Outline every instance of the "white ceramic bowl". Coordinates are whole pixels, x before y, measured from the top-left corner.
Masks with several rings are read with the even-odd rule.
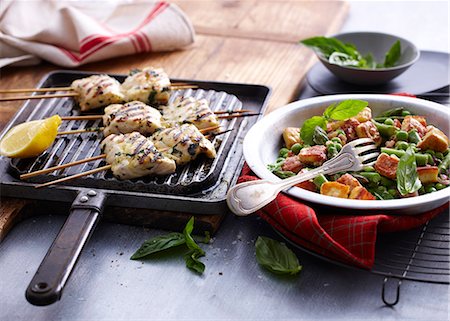
[[[352,94],[317,97],[298,101],[285,106],[269,114],[253,126],[247,134],[243,143],[244,157],[252,170],[258,177],[274,181],[281,180],[267,169],[267,164],[273,163],[278,156],[279,150],[282,146],[282,132],[285,127],[299,127],[307,118],[317,115],[321,115],[330,104],[348,99],[358,99],[368,101],[374,117],[387,109],[398,107],[404,107],[414,114],[426,116],[428,124],[433,124],[448,135],[450,124],[450,115],[448,107],[421,99],[389,95]],[[438,207],[449,201],[450,195],[450,187],[432,193],[410,198],[390,200],[378,200],[374,201],[345,199],[327,196],[312,192],[297,187],[293,187],[284,192],[290,195],[305,201],[325,206],[330,206],[347,211],[352,210],[351,214],[363,211],[369,211],[387,214],[402,214],[407,215],[418,214]]]

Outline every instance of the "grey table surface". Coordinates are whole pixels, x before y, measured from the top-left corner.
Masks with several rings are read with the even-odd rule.
[[[30,218],[17,225],[0,245],[0,320],[363,320],[450,320],[449,286],[405,281],[401,288],[401,301],[393,308],[387,308],[381,301],[381,286],[383,278],[364,271],[346,268],[323,261],[299,250],[294,250],[304,268],[298,277],[277,277],[263,270],[255,260],[254,243],[259,234],[279,239],[278,235],[263,221],[257,217],[237,218],[228,213],[212,244],[203,246],[207,254],[203,260],[207,266],[204,275],[199,276],[186,269],[182,257],[174,253],[150,262],[130,261],[129,256],[146,239],[166,232],[153,229],[101,222],[85,248],[59,302],[47,307],[36,307],[26,303],[24,291],[64,221],[64,216],[52,215],[49,213]],[[367,30],[389,32],[412,40],[422,49],[449,52],[449,1],[352,1],[350,15],[342,31]]]

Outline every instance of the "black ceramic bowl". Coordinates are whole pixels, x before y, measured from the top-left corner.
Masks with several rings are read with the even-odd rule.
[[[368,32],[353,32],[334,35],[334,37],[345,43],[349,43],[354,44],[362,56],[371,53],[376,61],[380,62],[384,61],[385,55],[396,41],[399,40],[401,45],[401,56],[398,62],[395,66],[387,68],[367,69],[359,68],[348,66],[343,66],[331,63],[317,52],[317,55],[324,66],[332,72],[338,78],[349,83],[366,86],[383,84],[388,82],[398,76],[405,71],[417,61],[420,56],[420,52],[414,44],[407,40],[400,37],[384,33]]]

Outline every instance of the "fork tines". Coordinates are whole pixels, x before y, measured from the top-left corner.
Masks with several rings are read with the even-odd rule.
[[[361,138],[363,139],[358,139],[350,142],[347,144],[349,144],[353,147],[356,152],[361,163],[366,166],[369,166],[374,164],[379,154],[377,147],[372,139],[368,138]]]

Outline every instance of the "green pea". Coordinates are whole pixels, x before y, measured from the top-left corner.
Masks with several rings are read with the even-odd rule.
[[[301,149],[302,149],[302,145],[298,143],[295,144],[291,147],[291,151],[295,154],[297,155],[297,153],[298,155]]]
[[[407,110],[403,110],[402,112],[402,116],[406,116],[411,115],[411,114],[412,113]]]
[[[398,191],[396,189],[390,188],[392,189],[388,189],[388,192],[391,196],[396,197],[398,195]]]
[[[416,143],[416,144],[420,142],[421,140],[420,136],[419,135],[416,130],[412,130],[408,132],[408,141],[412,143]]]
[[[285,158],[281,157],[280,157],[276,159],[276,163],[283,163],[285,160]]]
[[[440,190],[446,188],[446,185],[445,185],[441,183],[436,183],[434,187],[437,189],[435,190]]]
[[[375,172],[375,170],[373,166],[365,166],[363,169],[364,172]]]
[[[435,155],[435,157],[441,160],[445,157],[444,156],[443,153],[439,152],[436,152]]]
[[[425,187],[425,193],[431,193],[436,191],[436,189],[433,185],[429,185]]]
[[[384,122],[384,124],[389,125],[394,125],[395,122],[394,121],[392,118],[387,118]]]
[[[279,152],[279,157],[281,157],[286,158],[289,152],[289,149],[285,148],[281,148]]]
[[[336,148],[338,152],[342,150],[342,145],[339,143],[335,143],[335,148]]]
[[[407,142],[403,141],[398,141],[397,143],[396,141],[395,148],[401,150],[406,150],[409,146],[409,144]]]
[[[317,176],[313,179],[313,181],[316,186],[316,187],[320,189],[321,185],[326,182],[328,182],[328,179],[322,174],[321,174]]]
[[[337,137],[334,137],[330,140],[335,143],[342,144],[342,143],[341,139]]]
[[[396,133],[396,139],[399,141],[407,141],[408,139],[408,133],[406,131],[400,130]]]

